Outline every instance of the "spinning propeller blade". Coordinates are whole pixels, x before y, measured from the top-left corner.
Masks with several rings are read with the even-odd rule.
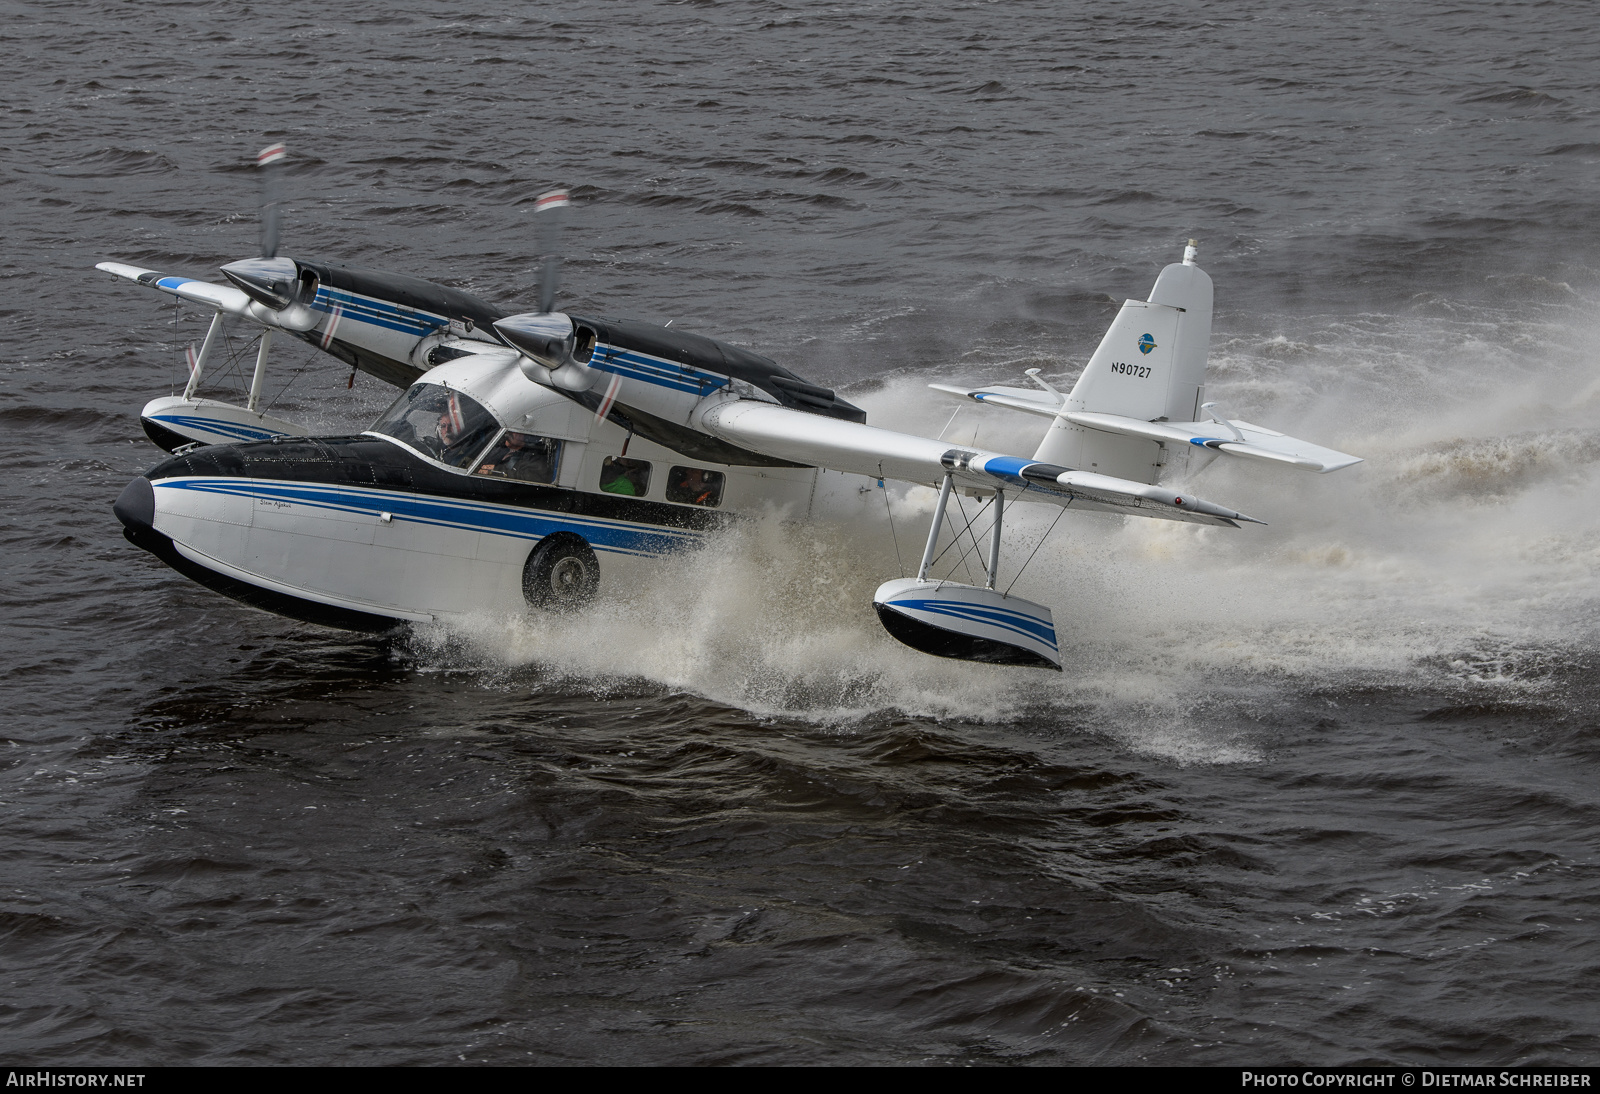
[[[271,322],[285,329],[297,331],[311,330],[322,318],[309,306],[316,298],[319,283],[316,273],[291,259],[277,257],[281,218],[282,164],[287,155],[285,146],[279,143],[260,150],[256,162],[262,173],[261,255],[256,258],[240,260],[223,266],[220,271],[259,306],[272,313]]]
[[[587,366],[596,338],[592,328],[579,328],[569,316],[553,310],[559,285],[560,259],[559,240],[561,212],[571,204],[566,190],[552,190],[537,196],[535,203],[535,243],[537,252],[543,258],[539,284],[539,310],[495,320],[493,327],[502,341],[520,352],[519,368],[534,382],[568,391],[584,391],[594,386],[600,374]]]
[[[553,309],[560,278],[560,255],[559,244],[562,210],[570,205],[569,194],[564,190],[553,190],[537,196],[535,204],[535,245],[543,260],[539,289],[539,313],[550,313]]]
[[[261,150],[257,156],[257,165],[261,172],[262,206],[260,235],[261,257],[270,259],[276,256],[280,232],[281,184],[282,164],[288,154],[283,143],[276,143]]]

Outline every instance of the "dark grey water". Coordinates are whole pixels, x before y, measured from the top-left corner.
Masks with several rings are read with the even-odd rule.
[[[1600,28],[1588,3],[905,3],[475,4],[471,13],[359,1],[343,5],[4,3],[0,48],[11,74],[0,141],[1,667],[6,715],[0,779],[0,1059],[29,1063],[470,1062],[1590,1063],[1600,1062],[1600,697],[1595,686],[1600,514]],[[137,408],[171,389],[202,319],[91,270],[104,257],[200,276],[255,249],[253,152],[272,137],[293,148],[286,253],[418,273],[509,303],[529,303],[531,198],[554,183],[574,188],[566,305],[663,320],[752,344],[867,407],[877,423],[938,430],[950,413],[926,381],[1074,375],[1123,296],[1139,296],[1192,235],[1219,291],[1211,393],[1237,414],[1367,456],[1335,477],[1215,467],[1204,493],[1273,522],[1234,533],[1084,519],[1050,540],[1017,590],[1054,604],[1070,654],[1064,677],[935,662],[893,644],[868,609],[875,555],[826,535],[755,525],[572,622],[508,620],[384,641],[302,627],[212,596],[123,542],[108,502],[158,454],[139,434]],[[333,427],[367,419],[389,397],[377,382],[284,354],[279,410]],[[1032,451],[1030,426],[998,416],[964,419],[989,445]]]

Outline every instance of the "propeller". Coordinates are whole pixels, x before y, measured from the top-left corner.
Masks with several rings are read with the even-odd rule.
[[[321,321],[321,315],[309,306],[317,294],[319,280],[315,272],[288,258],[276,257],[281,225],[281,201],[283,164],[287,157],[286,145],[279,143],[263,148],[255,158],[260,174],[262,195],[259,258],[236,261],[220,268],[224,276],[250,297],[261,320],[288,330],[309,331]]]
[[[593,332],[576,326],[568,315],[553,310],[560,279],[560,255],[559,242],[562,212],[571,202],[566,190],[552,190],[538,196],[535,201],[535,246],[542,259],[539,283],[539,311],[515,315],[497,321],[492,325],[503,341],[523,354],[519,364],[524,374],[537,383],[572,391],[583,391],[592,386],[599,373],[586,365],[594,344]]]
[[[540,314],[552,312],[560,278],[560,235],[562,211],[570,205],[569,194],[564,190],[552,190],[538,196],[535,201],[535,245],[544,260],[539,285]]]
[[[277,143],[261,150],[257,156],[257,166],[261,173],[262,204],[260,234],[261,257],[269,259],[276,257],[281,221],[282,165],[288,154],[285,144]]]

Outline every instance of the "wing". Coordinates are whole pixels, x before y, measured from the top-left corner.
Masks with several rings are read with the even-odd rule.
[[[179,276],[163,275],[158,272],[130,265],[110,261],[97,264],[95,268],[158,290],[187,301],[216,309],[227,314],[261,321],[249,311],[252,300],[243,292],[232,286],[206,282]]]
[[[962,447],[940,441],[746,399],[730,398],[708,408],[698,416],[698,427],[724,441],[778,459],[840,471],[923,484],[937,484],[947,473],[961,486],[1006,490],[1009,498],[1050,502],[1065,506],[1206,524],[1236,526],[1235,521],[1262,522],[1234,511],[1160,486],[1149,485],[1002,454]]]

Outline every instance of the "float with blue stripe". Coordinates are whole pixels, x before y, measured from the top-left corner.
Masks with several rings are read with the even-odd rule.
[[[897,640],[923,652],[937,656],[999,664],[1026,665],[1061,669],[1061,658],[1050,608],[988,588],[922,578],[903,578],[884,583],[874,595],[874,607],[885,629]]]

